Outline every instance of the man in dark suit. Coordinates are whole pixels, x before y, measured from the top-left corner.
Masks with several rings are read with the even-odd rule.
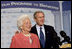
[[[44,20],[45,16],[43,12],[41,11],[36,11],[34,14],[34,19],[36,23],[31,29],[31,33],[34,33],[38,35],[40,42],[41,48],[59,48],[58,44],[57,35],[57,34],[52,26],[46,25],[44,24]]]

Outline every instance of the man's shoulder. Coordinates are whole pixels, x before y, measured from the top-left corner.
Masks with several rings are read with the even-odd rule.
[[[45,25],[44,23],[44,27],[49,28],[54,28],[54,27],[50,25]]]
[[[35,24],[34,27],[33,25],[31,29],[33,29],[37,26]]]
[[[44,27],[47,28],[55,28],[53,26],[44,24]],[[35,24],[32,28],[32,29],[36,28],[36,26]]]

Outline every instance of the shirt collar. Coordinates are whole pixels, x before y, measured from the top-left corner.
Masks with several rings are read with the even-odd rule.
[[[36,24],[36,26],[39,30],[41,26],[43,29],[44,27],[44,25],[40,26]]]

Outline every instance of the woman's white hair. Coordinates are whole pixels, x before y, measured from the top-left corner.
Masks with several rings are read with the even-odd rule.
[[[26,15],[22,15],[18,17],[17,22],[17,26],[20,31],[23,24],[23,22],[27,17],[29,20],[29,16],[25,14]]]

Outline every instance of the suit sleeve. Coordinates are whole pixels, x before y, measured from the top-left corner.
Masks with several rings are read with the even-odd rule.
[[[59,42],[57,34],[53,27],[52,26],[53,33],[52,31],[53,37],[53,47],[55,48],[59,48],[59,45],[58,40]]]

